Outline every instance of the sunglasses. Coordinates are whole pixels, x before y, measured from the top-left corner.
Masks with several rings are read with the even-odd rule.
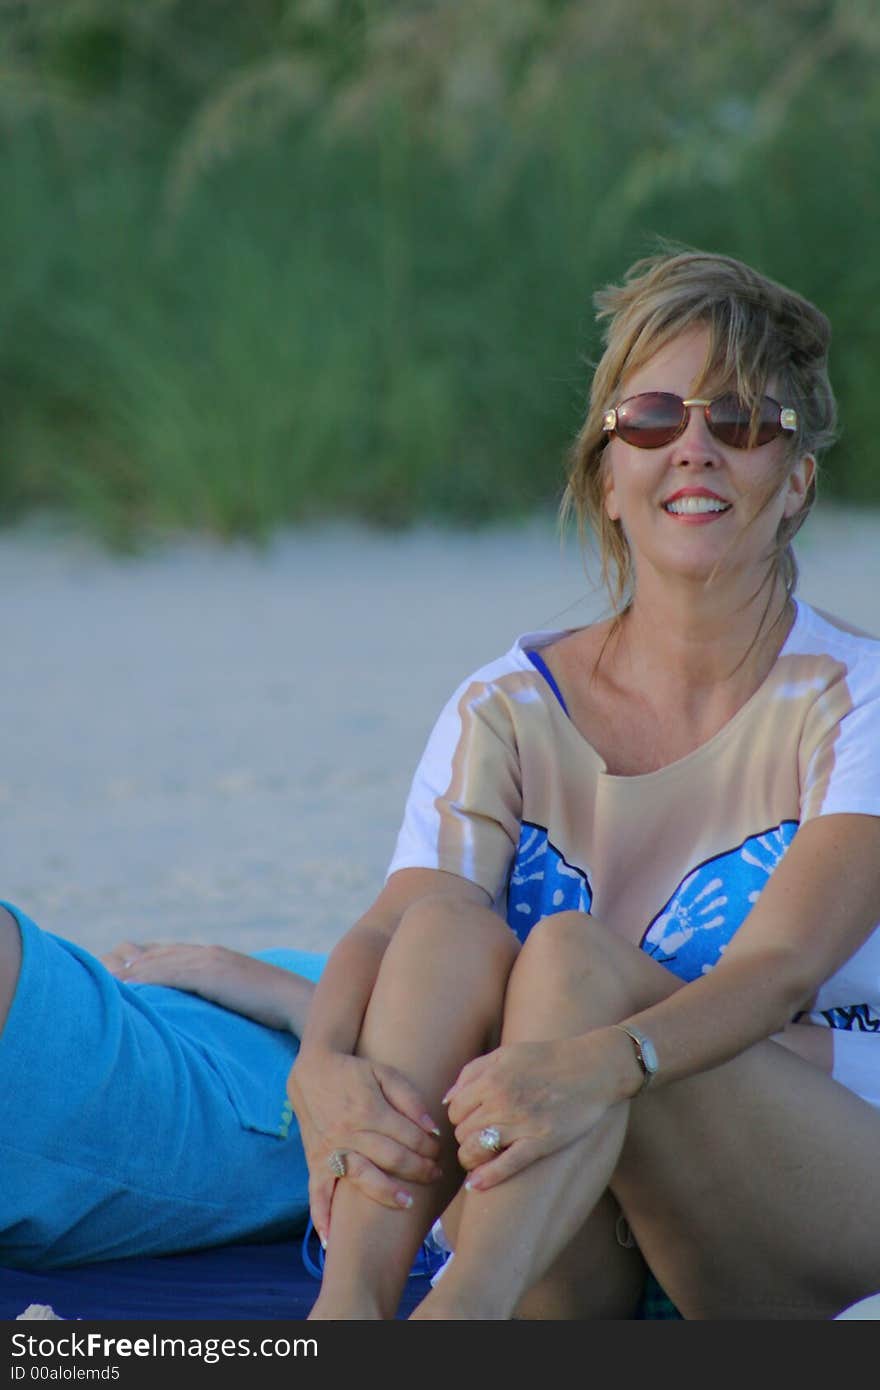
[[[670,443],[686,430],[690,407],[702,406],[707,426],[711,434],[725,445],[738,449],[757,447],[769,443],[785,431],[796,431],[798,422],[796,409],[782,406],[770,396],[762,396],[755,413],[735,394],[729,393],[711,400],[700,398],[683,399],[676,394],[664,392],[645,392],[630,397],[606,412],[603,418],[603,431],[615,435],[636,448],[654,449]]]

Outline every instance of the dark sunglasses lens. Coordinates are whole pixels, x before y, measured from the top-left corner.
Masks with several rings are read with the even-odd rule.
[[[780,433],[780,409],[777,403],[767,396],[762,398],[754,421],[748,406],[733,393],[715,399],[708,409],[708,419],[711,430],[719,440],[731,447],[742,449],[759,446],[768,443]]]
[[[685,421],[685,410],[681,398],[673,394],[660,392],[651,392],[637,395],[622,402],[617,409],[616,434],[626,442],[636,447],[655,448],[670,442],[681,430]]]

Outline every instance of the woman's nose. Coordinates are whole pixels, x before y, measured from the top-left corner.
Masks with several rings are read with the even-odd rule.
[[[713,467],[718,465],[722,457],[718,442],[710,432],[702,406],[688,406],[688,420],[684,430],[673,443],[673,462],[678,466],[692,466]]]

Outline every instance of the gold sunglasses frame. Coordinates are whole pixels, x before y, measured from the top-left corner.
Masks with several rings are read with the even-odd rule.
[[[779,419],[780,431],[796,432],[798,425],[797,411],[791,407],[780,406],[780,414]],[[603,416],[603,432],[610,434],[616,432],[618,407],[611,407]],[[682,404],[685,409],[695,406],[709,407],[720,396],[712,399],[704,398],[682,398]],[[671,442],[687,429],[687,418],[683,426],[666,442]],[[675,395],[670,392],[645,392],[637,394],[656,394]],[[624,400],[620,405],[626,404]]]

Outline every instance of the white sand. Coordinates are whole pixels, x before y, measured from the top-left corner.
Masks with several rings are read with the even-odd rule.
[[[376,893],[390,857],[411,772],[436,713],[458,681],[476,666],[505,650],[519,631],[582,624],[605,609],[601,594],[590,593],[573,541],[562,556],[551,521],[468,535],[426,529],[388,538],[346,527],[284,534],[265,553],[186,542],[132,560],[109,557],[81,540],[35,528],[0,535],[0,611],[9,659],[0,694],[4,752],[0,774],[0,896],[19,905],[44,926],[99,952],[123,937],[211,940],[245,949],[284,944],[327,950]],[[803,598],[868,630],[880,632],[880,516],[821,508],[798,544]]]

